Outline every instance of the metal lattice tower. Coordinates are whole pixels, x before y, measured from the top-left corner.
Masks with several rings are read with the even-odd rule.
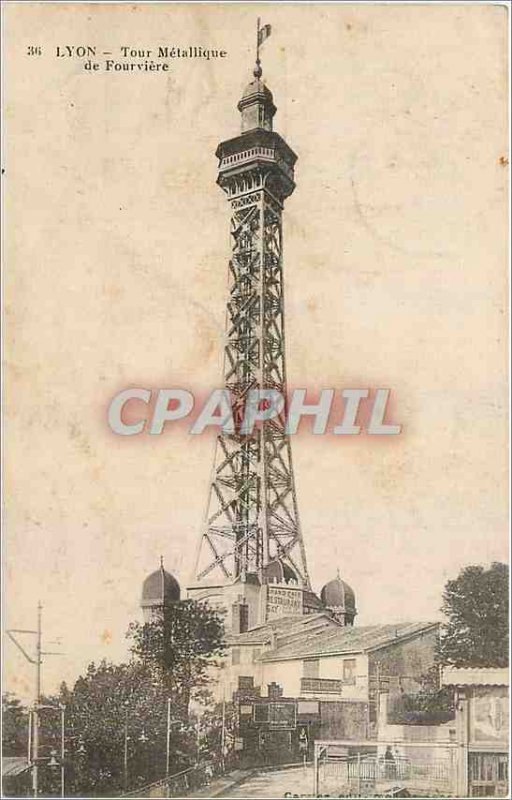
[[[227,195],[231,208],[231,258],[229,264],[229,295],[227,303],[224,383],[230,394],[235,424],[240,422],[249,389],[276,389],[286,398],[285,337],[284,322],[282,239],[282,214],[284,200],[294,191],[294,165],[298,157],[271,126],[275,110],[272,95],[261,79],[262,72],[258,56],[252,79],[238,105],[242,120],[242,135],[220,143],[216,152],[219,162],[218,184]],[[201,535],[194,574],[194,583],[229,582],[247,573],[256,573],[263,581],[268,564],[279,558],[288,576],[292,575],[305,589],[310,587],[296,499],[290,441],[284,430],[286,405],[280,415],[264,422],[249,436],[240,434],[238,424],[234,434],[218,434],[206,516]]]

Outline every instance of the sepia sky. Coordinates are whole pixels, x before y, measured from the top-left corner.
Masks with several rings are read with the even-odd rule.
[[[507,234],[507,10],[500,6],[286,5],[65,5],[12,3],[5,6],[5,194],[8,229],[5,246],[5,311],[4,628],[34,628],[37,600],[42,600],[45,643],[60,638],[62,654],[44,661],[43,690],[54,690],[61,678],[71,681],[94,659],[126,659],[125,629],[139,614],[141,583],[163,555],[167,566],[186,587],[204,511],[214,443],[213,435],[189,436],[182,425],[159,436],[116,437],[106,426],[106,409],[114,393],[129,386],[187,388],[203,395],[220,385],[229,247],[229,208],[216,184],[216,144],[239,133],[238,101],[252,74],[256,17],[274,28],[262,51],[264,76],[278,106],[274,127],[298,154],[295,194],[286,202],[284,227],[288,384],[311,389],[389,387],[392,391],[392,421],[403,425],[400,437],[312,436],[307,427],[292,442],[299,506],[311,577],[316,591],[339,570],[355,591],[359,624],[438,618],[443,585],[465,565],[507,559],[506,484]],[[55,57],[57,45],[93,45],[119,61],[119,47],[200,46],[227,50],[224,60],[170,59],[170,73],[85,72],[82,58]],[[9,641],[5,643],[4,688],[28,698],[33,690],[33,670]],[[28,46],[41,46],[42,56],[27,56]]]

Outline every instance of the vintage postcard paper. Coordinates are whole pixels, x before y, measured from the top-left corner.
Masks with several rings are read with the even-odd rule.
[[[463,797],[508,795],[508,638],[507,429],[508,273],[508,4],[60,3],[4,3],[4,539],[3,796],[150,797]]]

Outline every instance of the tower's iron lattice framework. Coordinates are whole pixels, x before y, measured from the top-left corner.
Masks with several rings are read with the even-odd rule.
[[[229,582],[247,573],[256,573],[263,580],[267,566],[276,559],[306,588],[310,587],[304,545],[301,533],[294,480],[290,439],[285,433],[286,404],[279,416],[264,422],[249,436],[240,434],[239,426],[250,389],[276,389],[286,398],[286,384],[282,236],[282,216],[284,200],[294,191],[294,167],[297,157],[288,145],[272,128],[272,119],[276,110],[271,93],[261,80],[261,68],[258,59],[253,78],[238,105],[242,118],[242,135],[219,144],[216,153],[219,159],[218,184],[227,195],[231,208],[231,258],[229,264],[229,294],[227,304],[224,364],[224,386],[229,390],[236,432],[218,434],[206,516],[200,539],[194,574],[194,583]]]

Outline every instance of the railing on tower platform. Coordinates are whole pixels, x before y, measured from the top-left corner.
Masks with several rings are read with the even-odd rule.
[[[273,148],[259,146],[222,158],[219,168],[220,172],[233,166],[256,158],[273,161],[275,157],[275,150]]]

